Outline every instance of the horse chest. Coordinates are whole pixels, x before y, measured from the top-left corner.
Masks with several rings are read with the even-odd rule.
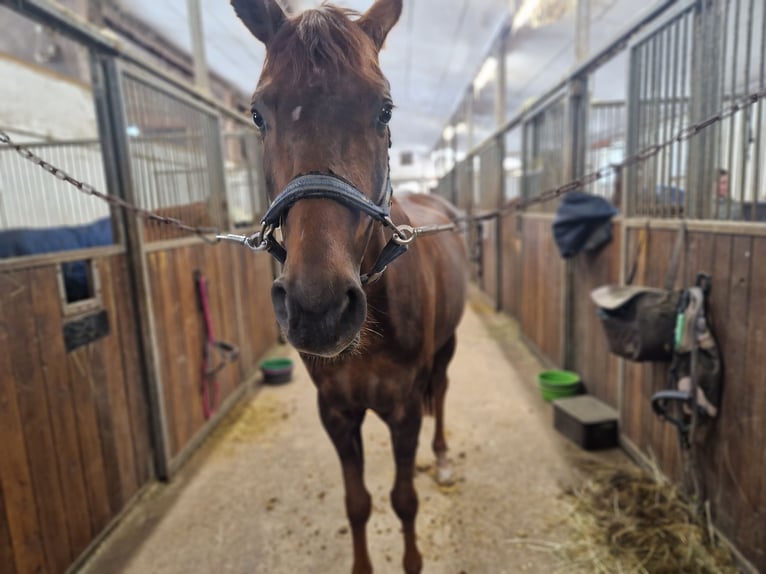
[[[313,368],[309,367],[309,371],[320,395],[339,407],[351,410],[371,409],[383,415],[393,412],[398,405],[405,404],[413,400],[419,400],[417,384],[417,368],[407,365],[397,364],[393,361],[380,361],[381,357],[374,358],[368,357],[366,361],[344,367],[326,368],[328,367]]]

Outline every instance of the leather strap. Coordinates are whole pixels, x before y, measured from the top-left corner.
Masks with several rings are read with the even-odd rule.
[[[307,174],[296,178],[289,183],[273,202],[263,217],[262,224],[266,226],[278,227],[282,219],[292,205],[303,199],[330,199],[353,209],[357,209],[378,220],[382,221],[390,215],[390,201],[392,190],[389,176],[386,177],[384,197],[381,204],[374,203],[355,187],[346,181],[336,176],[320,174]]]

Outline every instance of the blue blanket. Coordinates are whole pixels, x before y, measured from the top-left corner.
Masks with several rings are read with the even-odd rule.
[[[86,225],[43,228],[19,228],[0,231],[0,258],[6,258],[104,246],[113,244],[113,236],[111,220],[107,217]],[[74,302],[91,297],[87,265],[85,261],[62,263],[68,302]]]

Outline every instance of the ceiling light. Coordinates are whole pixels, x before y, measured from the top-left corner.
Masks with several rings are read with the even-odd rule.
[[[478,94],[490,81],[494,80],[496,76],[498,63],[497,58],[489,56],[482,66],[473,83],[474,94]]]

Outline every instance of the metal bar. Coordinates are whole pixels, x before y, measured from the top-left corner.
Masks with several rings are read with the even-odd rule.
[[[676,53],[673,49],[673,42],[675,26],[670,24],[666,29],[665,52],[666,58],[664,63],[665,71],[665,78],[663,86],[663,142],[672,135],[672,126],[674,119],[673,113],[675,103],[672,97],[673,93],[671,85],[671,71]],[[670,154],[673,146],[669,146],[663,150],[661,157],[661,178],[665,191],[665,204],[666,216],[674,217],[674,207],[669,201],[669,191],[672,187],[670,172]],[[673,205],[677,200],[677,192],[673,194]]]
[[[754,171],[754,187],[753,206],[751,212],[751,221],[757,221],[757,215],[761,181],[761,133],[763,122],[763,101],[758,102],[756,125],[755,130],[755,151],[754,156],[755,160]],[[764,86],[764,81],[766,74],[766,6],[761,5],[761,29],[760,64],[759,87]]]
[[[626,103],[626,122],[625,155],[631,155],[638,150],[638,141],[640,134],[639,115],[641,95],[640,90],[640,51],[636,46],[629,50],[628,61],[628,68],[626,92],[627,96]],[[633,215],[639,211],[637,192],[637,172],[635,164],[622,169],[622,209],[624,214]]]
[[[676,123],[678,116],[677,97],[678,99],[679,65],[679,54],[680,20],[675,20],[673,27],[673,43],[671,60],[672,64],[669,68],[672,80],[670,123],[670,133],[675,134],[681,126],[683,122]],[[672,216],[679,217],[682,209],[680,205],[681,198],[679,197],[681,187],[674,180],[676,145],[671,145],[668,150],[668,184],[676,188],[675,200],[673,205]]]
[[[666,127],[667,117],[666,109],[668,104],[666,91],[667,81],[663,82],[663,70],[666,80],[669,67],[667,60],[669,52],[669,39],[667,33],[670,27],[666,27],[660,32],[657,38],[659,45],[659,58],[657,70],[658,96],[657,106],[659,122],[657,128],[657,143],[664,141],[667,137],[667,131]],[[658,181],[662,191],[661,217],[667,217],[668,213],[668,200],[669,198],[668,187],[665,183],[664,178],[665,159],[667,147],[656,157],[655,165]]]
[[[153,308],[141,227],[139,218],[129,217],[123,212],[123,222],[126,232],[126,243],[134,302],[136,306],[136,319],[141,334],[138,340],[142,373],[146,386],[151,421],[150,428],[156,473],[160,479],[168,479],[170,456],[167,429],[167,423],[157,347]],[[94,91],[96,105],[100,118],[101,140],[112,146],[107,156],[114,160],[105,165],[114,189],[127,201],[136,202],[136,194],[133,182],[126,131],[125,108],[119,69],[114,59],[94,55],[92,63],[93,76],[100,75],[101,92]]]
[[[736,86],[736,77],[739,48],[736,41],[740,23],[740,0],[736,0],[734,31],[732,39],[732,54],[733,54],[731,67],[732,71],[731,78],[731,96],[732,100],[736,98],[737,93]],[[731,189],[732,177],[734,170],[734,147],[736,114],[733,114],[730,119],[729,126],[729,141],[728,160],[727,165],[729,169],[729,185]],[[731,193],[729,193],[725,201],[726,204],[725,219],[731,219]]]
[[[720,71],[719,82],[719,95],[718,99],[722,105],[726,103],[725,94],[725,79],[724,79],[727,61],[729,30],[729,15],[731,0],[727,0],[723,6],[722,31],[723,36],[719,45],[719,58],[717,64]],[[720,161],[723,139],[723,130],[721,126],[717,126],[718,142],[716,150],[717,155],[716,160],[716,165],[720,169]],[[713,203],[712,214],[714,219],[720,219],[720,202],[717,197],[717,190],[716,197]]]
[[[739,217],[736,219],[743,219],[743,213],[745,202],[745,195],[747,180],[747,150],[749,142],[749,127],[752,110],[749,108],[740,112],[742,116],[741,127],[741,157],[739,195]],[[743,94],[749,91],[750,80],[751,54],[754,11],[754,0],[750,0],[747,21],[747,32],[745,48],[745,66],[743,78]],[[732,194],[731,175],[729,179],[728,195],[731,203]],[[757,207],[754,200],[752,207],[754,212]]]
[[[692,52],[689,45],[693,40],[693,36],[689,30],[689,24],[692,19],[691,13],[687,13],[683,19],[683,55],[682,60],[681,83],[684,105],[684,113],[682,116],[683,120],[687,120],[691,118],[691,90],[689,77],[687,73],[691,67],[690,61]],[[684,187],[687,191],[684,195],[684,217],[687,218],[691,217],[690,209],[691,203],[691,192],[689,184],[689,145],[688,141],[681,141],[679,148],[679,169],[683,170],[683,177]]]

